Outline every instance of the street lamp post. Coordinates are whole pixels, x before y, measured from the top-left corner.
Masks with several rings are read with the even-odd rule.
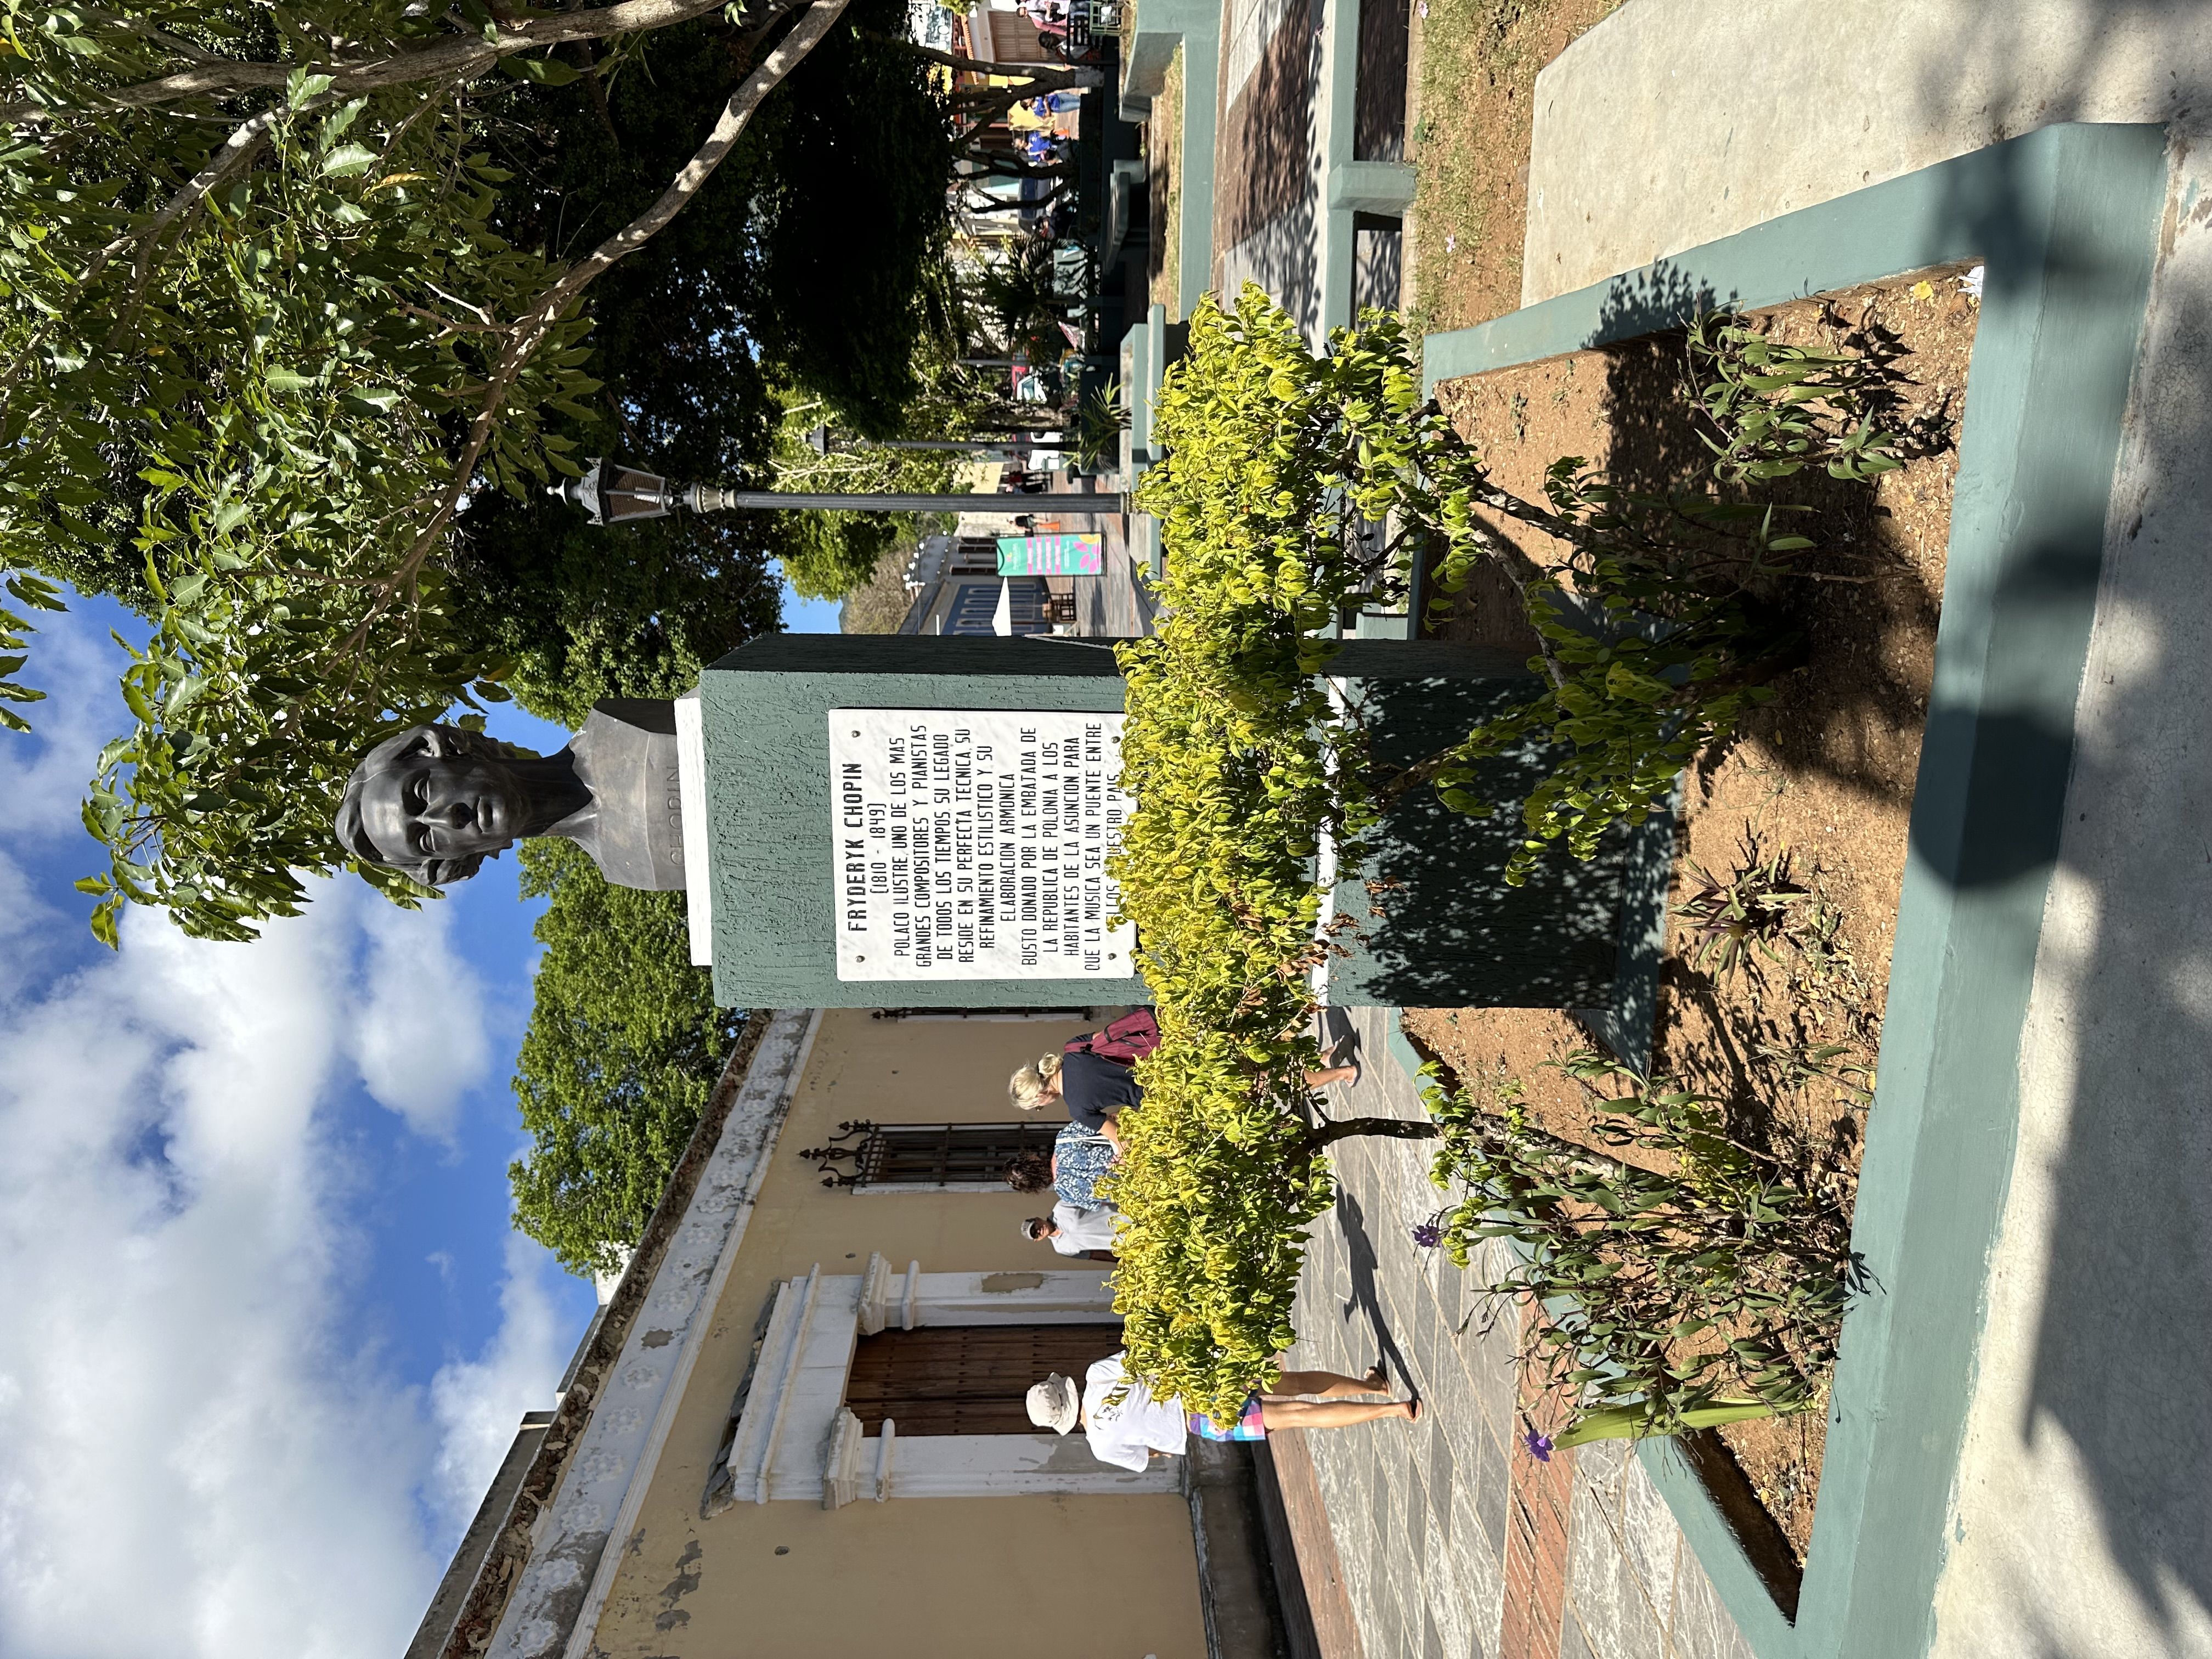
[[[1077,447],[1061,437],[1030,439],[1003,436],[935,440],[862,441],[857,446],[836,446],[826,425],[818,425],[807,432],[805,441],[817,454],[825,457],[834,453],[846,453],[875,450],[971,453],[1002,458],[1022,450],[1066,450]]]
[[[581,507],[594,525],[617,525],[666,516],[680,507],[701,513],[751,508],[948,513],[1037,514],[1059,518],[1117,517],[1126,510],[1126,497],[1120,492],[1027,495],[1017,494],[851,494],[735,490],[711,485],[673,483],[659,476],[593,459],[585,477],[553,487],[550,492]]]

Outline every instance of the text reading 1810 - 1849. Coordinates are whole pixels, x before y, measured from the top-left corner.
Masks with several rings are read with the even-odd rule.
[[[1105,866],[1128,816],[1129,801],[1118,787],[1121,717],[1119,714],[836,708],[829,712],[838,975],[841,981],[1131,977],[1133,929],[1108,925],[1119,899]]]

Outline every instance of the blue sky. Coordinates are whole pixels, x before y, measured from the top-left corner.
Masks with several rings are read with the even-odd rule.
[[[836,602],[800,598],[787,583],[782,589],[783,625],[786,631],[795,633],[834,633],[839,631],[840,605]]]
[[[108,629],[133,620],[106,600],[82,600],[42,624],[24,680],[48,690],[31,737],[0,736],[0,1251],[13,1270],[0,1336],[0,1656],[195,1655],[227,1659],[386,1659],[404,1647],[522,1411],[547,1405],[594,1297],[511,1227],[505,1170],[523,1143],[507,1083],[530,1004],[535,907],[519,901],[511,856],[419,912],[397,910],[350,877],[320,884],[305,915],[273,923],[249,946],[186,940],[155,912],[128,915],[118,953],[94,943],[74,879],[101,866],[76,808],[100,743],[125,727]],[[562,734],[511,710],[498,711],[498,735],[548,750]],[[836,609],[786,599],[789,626],[834,631]]]

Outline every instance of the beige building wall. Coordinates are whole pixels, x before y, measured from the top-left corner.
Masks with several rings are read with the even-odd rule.
[[[1052,1268],[1064,1259],[1018,1237],[1018,1220],[1043,1206],[1016,1194],[871,1193],[829,1188],[800,1150],[822,1146],[841,1121],[982,1122],[1015,1118],[1004,1086],[1012,1070],[1086,1028],[1077,1022],[875,1020],[866,1010],[827,1010],[741,1246],[602,1616],[592,1651],[611,1659],[732,1659],[736,1655],[910,1659],[1032,1659],[1039,1652],[1080,1653],[1086,1659],[1202,1659],[1205,1645],[1188,1509],[1170,1495],[864,1499],[832,1511],[800,1499],[743,1504],[702,1522],[700,1505],[759,1316],[778,1283],[820,1265],[824,1274],[859,1273],[874,1251],[899,1268],[916,1259],[929,1273]]]

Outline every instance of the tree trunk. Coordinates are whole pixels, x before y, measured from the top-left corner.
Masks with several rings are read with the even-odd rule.
[[[1305,1139],[1305,1149],[1310,1155],[1323,1150],[1336,1141],[1363,1135],[1413,1139],[1434,1139],[1441,1133],[1440,1127],[1432,1121],[1380,1117],[1364,1117],[1326,1122],[1310,1131]]]

